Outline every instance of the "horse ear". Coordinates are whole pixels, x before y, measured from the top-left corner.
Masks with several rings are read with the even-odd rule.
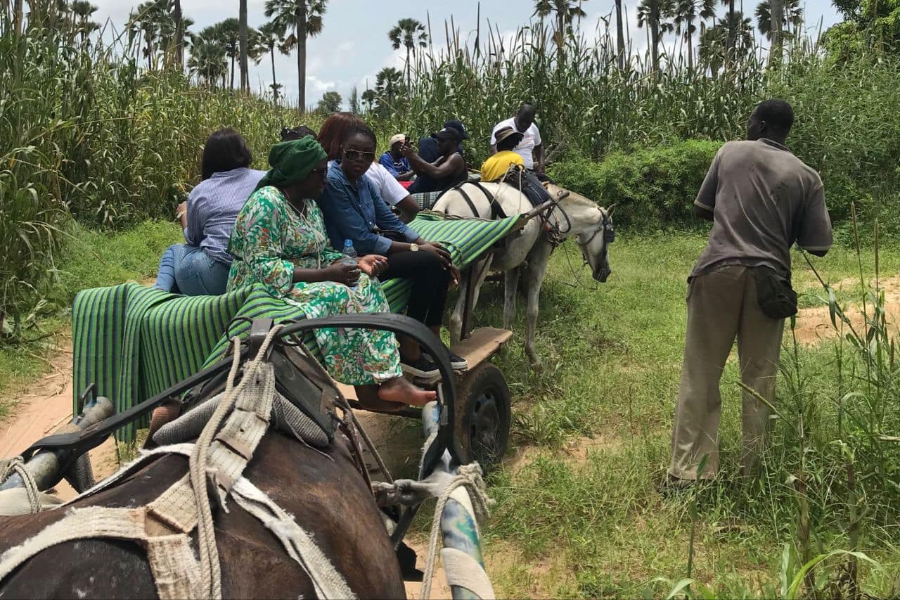
[[[613,215],[613,214],[616,207],[618,203],[614,203],[605,209],[610,217]]]

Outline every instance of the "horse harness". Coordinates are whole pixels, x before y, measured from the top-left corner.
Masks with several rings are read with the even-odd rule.
[[[505,212],[496,200],[496,197],[492,194],[477,181],[463,181],[448,189],[443,192],[437,197],[438,201],[443,195],[452,190],[458,191],[472,212],[475,218],[480,218],[479,212],[471,198],[466,192],[464,188],[465,185],[471,185],[477,187],[485,196],[489,203],[491,214],[491,219],[504,219],[508,217]]]
[[[568,191],[563,190],[548,202],[548,206],[535,214],[540,217],[542,227],[546,233],[547,238],[554,250],[562,243],[573,227],[571,219],[560,203],[569,195]],[[472,185],[476,187],[482,192],[489,203],[491,211],[491,219],[502,219],[508,217],[493,194],[477,181],[466,181],[444,191],[441,196],[453,189],[458,191],[471,210],[475,218],[480,218],[479,211],[469,195],[464,189],[464,185]],[[580,245],[588,246],[602,230],[605,242],[603,250],[604,257],[608,251],[608,245],[615,241],[615,233],[613,224],[606,211],[601,210],[602,219],[600,223]],[[520,179],[519,191],[522,193],[521,170],[514,164],[500,182],[505,183],[508,176],[518,174]],[[560,219],[552,220],[551,215],[558,210],[567,223],[565,231],[560,226]],[[588,264],[587,258],[583,257],[584,264]],[[534,210],[540,210],[540,205]]]
[[[258,356],[246,365],[240,384],[234,384],[240,360],[240,341],[236,342],[234,363],[225,392],[219,396],[216,411],[196,442],[164,446],[150,451],[115,475],[79,496],[76,500],[95,494],[130,476],[159,456],[176,454],[189,457],[190,471],[147,505],[131,508],[97,506],[68,508],[65,516],[46,527],[36,535],[0,555],[0,581],[25,562],[45,549],[61,543],[83,539],[110,538],[130,540],[144,546],[159,598],[163,599],[221,597],[221,578],[207,487],[217,504],[224,507],[229,497],[276,536],[288,554],[309,577],[319,597],[355,598],[354,594],[309,533],[299,526],[292,517],[242,474],[269,426],[276,395],[276,366],[262,358],[277,331],[276,327],[267,336]],[[196,528],[200,561],[195,558],[191,536]]]
[[[559,203],[570,194],[564,191],[549,201],[549,205],[535,214],[541,218],[543,229],[548,232],[548,236],[555,249],[562,241],[562,236],[570,231],[572,227],[568,215],[559,207]],[[451,190],[457,190],[470,209],[474,218],[481,218],[479,211],[472,199],[465,189],[465,185],[471,185],[479,189],[488,201],[490,207],[492,220],[509,218],[502,207],[497,201],[494,195],[477,181],[464,181],[444,191],[438,199]],[[550,215],[555,209],[559,209],[568,222],[568,230],[560,231],[558,226],[550,222]],[[542,206],[535,206],[535,210],[539,210]],[[506,176],[500,182],[505,183]],[[523,193],[520,185],[518,189]]]

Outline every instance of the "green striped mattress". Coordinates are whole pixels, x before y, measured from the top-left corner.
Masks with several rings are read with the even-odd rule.
[[[74,384],[73,413],[77,402],[77,396],[93,381],[97,386],[97,394],[111,398],[120,412],[159,393],[218,359],[229,344],[225,329],[233,319],[267,317],[282,322],[305,318],[302,312],[283,301],[269,296],[261,286],[246,287],[220,296],[187,297],[129,283],[117,286],[84,290],[77,295],[73,304]],[[462,269],[523,224],[519,216],[497,221],[466,219],[452,219],[433,213],[424,213],[410,224],[423,238],[444,244],[452,254],[456,265]],[[382,284],[392,311],[400,312],[405,308],[411,289],[411,282],[395,278]],[[125,427],[115,434],[120,441],[133,441],[136,428],[146,426],[146,420]],[[235,321],[228,335],[245,336],[249,329],[249,321]],[[304,342],[315,351],[315,344],[311,333]]]

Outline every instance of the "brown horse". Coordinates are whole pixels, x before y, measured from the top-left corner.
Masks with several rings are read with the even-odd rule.
[[[306,529],[358,598],[401,598],[406,596],[400,568],[383,521],[367,483],[355,465],[350,442],[339,431],[328,448],[321,452],[271,428],[259,445],[243,474]],[[111,539],[90,539],[58,544],[39,553],[0,582],[0,598],[26,597],[117,598],[156,598],[157,589],[143,550],[136,543]],[[213,506],[216,540],[220,560],[223,598],[314,598],[317,594],[308,576],[285,552],[280,542],[265,526],[230,500],[226,512]],[[179,455],[164,455],[108,489],[74,502],[72,506],[138,507],[152,501],[187,472],[188,459]],[[66,508],[17,517],[0,517],[0,554],[20,544],[67,514]]]

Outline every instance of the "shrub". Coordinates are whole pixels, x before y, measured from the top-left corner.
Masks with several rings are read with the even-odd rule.
[[[561,162],[552,166],[549,174],[564,187],[594,200],[605,207],[616,203],[616,223],[637,230],[665,229],[675,226],[698,226],[692,215],[692,203],[721,142],[690,140],[669,145],[629,153],[619,152],[610,153],[600,162],[581,160]]]
[[[900,199],[900,86],[900,60],[887,57],[863,56],[839,65],[824,65],[814,70],[798,65],[789,68],[781,79],[773,83],[771,93],[790,102],[795,109],[796,122],[787,143],[796,155],[820,173],[825,186],[826,201],[836,228],[849,241],[850,205],[855,202],[861,222],[872,223],[877,217],[882,225],[882,233],[896,236],[900,231],[900,214],[897,209]]]

